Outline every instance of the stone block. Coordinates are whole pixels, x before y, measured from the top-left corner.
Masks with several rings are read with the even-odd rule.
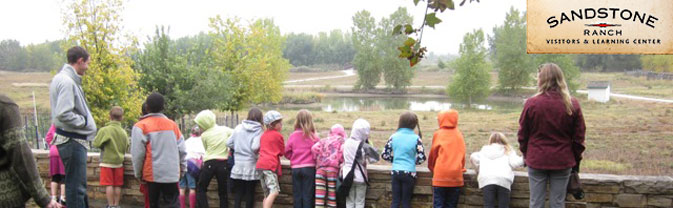
[[[530,201],[527,199],[510,199],[510,207],[515,208],[520,208],[529,207]]]
[[[612,202],[613,200],[613,196],[612,194],[592,193],[585,193],[585,197],[583,200],[583,201],[593,203],[605,203]],[[569,198],[573,198],[573,197],[569,195]]]
[[[415,186],[414,189],[413,193],[416,195],[432,195],[433,193],[432,187],[430,186]]]
[[[620,207],[643,207],[647,204],[647,200],[645,196],[641,194],[618,194],[620,195],[616,195],[614,202]]]
[[[648,206],[661,207],[673,207],[673,200],[672,198],[673,196],[665,196],[651,195],[647,197],[647,204]]]
[[[621,188],[620,184],[614,183],[606,183],[606,184],[586,185],[583,186],[584,191],[588,193],[606,193],[615,194],[620,192]]]

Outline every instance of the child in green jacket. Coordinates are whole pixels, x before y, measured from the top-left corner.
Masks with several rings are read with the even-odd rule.
[[[123,116],[123,108],[116,106],[110,110],[110,122],[100,129],[97,134],[93,143],[94,147],[101,148],[100,161],[100,185],[106,186],[106,194],[108,203],[108,207],[119,207],[119,203],[121,195],[121,187],[123,184],[123,178],[124,170],[123,166],[124,156],[129,146],[129,140],[126,131],[122,128],[121,123]]]

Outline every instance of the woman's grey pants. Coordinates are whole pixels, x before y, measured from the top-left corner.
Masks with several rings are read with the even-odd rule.
[[[544,170],[528,167],[530,197],[530,208],[543,208],[545,203],[545,197],[547,190],[547,185],[549,182],[550,192],[549,203],[551,208],[565,208],[565,202],[568,182],[571,170],[570,168],[561,170]]]

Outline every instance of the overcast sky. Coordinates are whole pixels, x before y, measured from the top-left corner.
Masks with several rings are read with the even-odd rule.
[[[196,34],[202,31],[208,31],[208,18],[218,15],[225,17],[239,17],[245,20],[251,20],[257,18],[273,18],[283,34],[290,33],[307,33],[314,34],[335,29],[350,30],[352,23],[352,16],[358,11],[368,9],[377,20],[383,17],[387,17],[399,7],[407,7],[414,18],[416,26],[420,25],[425,9],[424,5],[414,6],[412,0],[258,0],[254,1],[244,0],[192,0],[188,1],[174,0],[134,0],[125,2],[125,9],[122,14],[124,30],[136,36],[142,41],[146,41],[148,36],[153,34],[156,25],[170,25],[170,36],[174,38]],[[427,28],[423,37],[423,44],[432,52],[439,54],[457,54],[462,37],[467,32],[481,28],[489,35],[493,26],[502,24],[506,14],[512,6],[521,11],[525,10],[526,0],[482,0],[478,3],[466,1],[465,5],[453,11],[448,10],[437,16],[444,21],[433,29]],[[23,45],[65,38],[62,14],[62,9],[71,1],[57,0],[3,0],[0,4],[0,40],[9,39],[19,40]],[[453,0],[458,4],[463,0]]]

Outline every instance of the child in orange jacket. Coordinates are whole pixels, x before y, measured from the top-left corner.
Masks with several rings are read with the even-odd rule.
[[[433,203],[435,208],[442,207],[457,207],[460,191],[460,187],[464,186],[463,175],[465,171],[465,156],[466,150],[463,136],[458,127],[458,112],[454,110],[448,110],[439,112],[438,117],[439,128],[434,134],[428,162],[428,167],[433,175],[432,183],[433,187]]]

